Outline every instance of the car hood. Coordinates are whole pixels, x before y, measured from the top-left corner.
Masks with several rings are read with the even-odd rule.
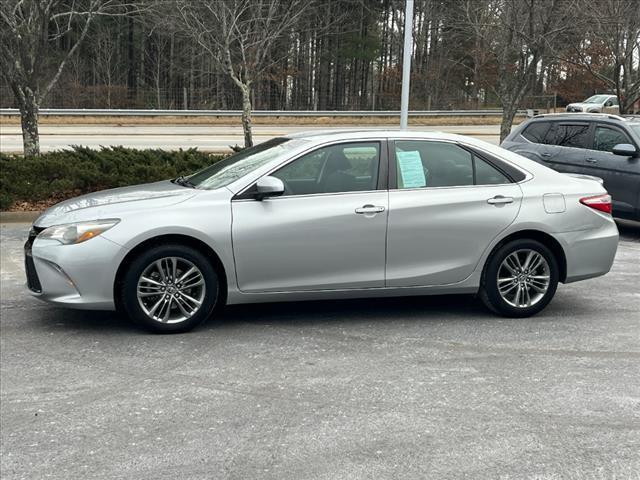
[[[121,213],[133,210],[159,208],[176,204],[194,196],[200,190],[179,186],[167,180],[158,182],[106,190],[92,193],[73,198],[57,204],[47,210],[33,223],[37,226],[44,227],[64,223],[70,223],[80,221],[112,218]]]

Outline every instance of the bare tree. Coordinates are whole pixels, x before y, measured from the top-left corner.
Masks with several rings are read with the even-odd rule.
[[[118,48],[120,39],[118,34],[115,35],[110,25],[100,25],[100,22],[96,22],[95,34],[91,34],[94,46],[93,51],[93,60],[95,65],[93,69],[98,80],[105,87],[106,93],[106,108],[112,108],[112,92],[114,85],[120,81],[119,75],[122,70],[119,64]]]
[[[251,94],[253,84],[263,76],[267,70],[288,55],[288,51],[276,51],[277,42],[289,34],[311,8],[314,0],[203,0],[198,1],[184,0],[175,0],[183,32],[191,35],[201,48],[214,58],[239,89],[242,96],[242,122],[244,134],[245,147],[252,146],[251,113],[252,109]]]
[[[584,31],[576,32],[573,38],[566,42],[567,47],[557,51],[559,59],[584,69],[618,95],[621,114],[629,112],[640,97],[640,3],[636,0],[601,0],[597,2],[580,0],[579,15],[586,27]],[[610,63],[610,68],[602,68],[593,62],[590,52],[590,47],[596,47],[599,52],[603,52]]]
[[[87,35],[93,20],[99,15],[117,15],[126,13],[132,7],[139,8],[122,0],[3,0],[0,4],[0,38],[1,42],[0,59],[1,74],[13,92],[20,111],[24,152],[26,156],[38,155],[40,151],[38,125],[38,114],[40,106],[59,79],[65,67]],[[54,54],[53,45],[60,42],[64,37],[69,43],[69,48],[59,56]]]
[[[521,103],[535,82],[538,68],[543,57],[567,29],[574,27],[569,15],[575,7],[575,0],[492,0],[481,2],[474,0],[466,0],[463,5],[465,20],[462,24],[464,28],[468,28],[472,34],[480,38],[494,59],[497,76],[495,92],[502,102],[503,113],[500,131],[501,142],[510,132],[513,120]]]

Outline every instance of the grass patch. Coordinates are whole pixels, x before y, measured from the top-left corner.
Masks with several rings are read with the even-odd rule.
[[[17,211],[40,210],[65,199],[99,190],[163,180],[192,173],[225,157],[226,155],[205,153],[194,149],[174,151],[152,150],[141,150],[118,147],[105,147],[97,150],[74,146],[72,150],[46,153],[34,158],[26,158],[20,155],[0,154],[0,210]]]

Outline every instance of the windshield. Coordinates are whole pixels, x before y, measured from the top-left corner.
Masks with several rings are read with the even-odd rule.
[[[599,104],[604,103],[609,96],[607,95],[595,95],[591,97],[590,97],[582,103],[596,104]]]
[[[629,126],[636,136],[640,138],[640,123],[635,123],[637,124],[630,124]]]
[[[294,149],[300,145],[300,141],[293,141],[287,138],[275,138],[255,146],[247,148],[224,159],[186,178],[188,182],[197,188],[210,190],[220,188],[230,184],[256,169],[265,165],[273,159],[286,153]]]

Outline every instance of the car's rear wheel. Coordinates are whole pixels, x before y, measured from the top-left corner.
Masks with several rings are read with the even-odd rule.
[[[491,256],[488,261],[483,276],[480,291],[480,297],[487,307],[496,313],[511,317],[527,317],[535,314],[545,308],[554,296],[559,279],[559,270],[558,263],[553,253],[543,244],[535,240],[525,239],[517,239],[499,247]]]
[[[125,273],[121,287],[121,303],[130,318],[149,330],[160,333],[173,333],[184,332],[192,329],[204,321],[212,314],[219,296],[219,283],[217,274],[213,266],[201,252],[192,248],[180,245],[160,245],[146,251],[134,259]]]

